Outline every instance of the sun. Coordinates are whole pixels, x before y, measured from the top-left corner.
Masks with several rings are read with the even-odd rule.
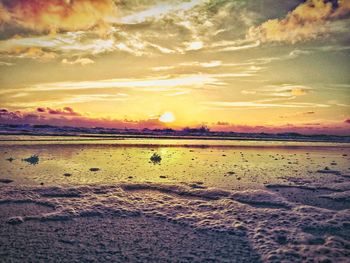
[[[173,113],[171,112],[167,112],[163,113],[159,118],[159,122],[160,121],[164,123],[171,123],[175,121],[175,117]]]

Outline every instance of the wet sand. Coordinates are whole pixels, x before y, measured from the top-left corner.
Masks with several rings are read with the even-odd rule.
[[[328,147],[249,147],[180,147],[125,147],[106,145],[38,145],[34,143],[30,145],[5,145],[1,154],[0,197],[0,262],[82,262],[254,262],[347,262],[350,255],[350,200],[349,147],[345,145]],[[158,152],[162,158],[159,163],[152,163],[149,157]],[[31,164],[24,160],[32,157],[36,164]]]
[[[350,160],[350,148],[348,144],[325,144],[311,143],[308,147],[306,143],[260,142],[234,142],[212,141],[204,147],[201,140],[196,147],[192,141],[181,142],[186,144],[179,146],[177,141],[168,142],[161,140],[153,140],[149,146],[145,147],[142,140],[129,140],[126,147],[119,139],[112,144],[97,144],[93,142],[76,145],[74,140],[60,144],[53,140],[50,144],[42,144],[36,141],[29,141],[24,144],[16,141],[12,144],[1,144],[0,163],[2,174],[1,179],[9,179],[14,181],[10,185],[61,185],[104,184],[125,182],[142,183],[146,182],[163,183],[183,183],[192,184],[200,181],[207,187],[216,187],[226,189],[248,189],[263,188],[265,184],[298,183],[292,179],[300,179],[302,184],[306,181],[316,181],[325,185],[332,181],[340,180],[344,178],[334,173],[319,173],[327,167],[344,175],[350,174],[349,166]],[[161,163],[152,163],[150,158],[155,152],[162,157]],[[25,160],[34,155],[38,155],[38,163],[31,164]],[[99,170],[90,171],[91,167]]]

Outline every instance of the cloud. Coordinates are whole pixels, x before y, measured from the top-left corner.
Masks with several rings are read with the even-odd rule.
[[[284,86],[275,88],[275,91],[271,90],[273,92],[265,95],[269,95],[279,97],[287,97],[294,96],[292,97],[301,96],[307,95],[310,91],[312,89],[307,87],[301,86],[293,86],[288,85]],[[266,90],[262,90],[265,91],[269,91],[267,88]]]
[[[243,90],[242,89],[241,94],[246,95],[252,95],[256,94],[258,95],[265,96],[278,97],[288,99],[294,99],[295,97],[302,96],[309,94],[313,89],[310,87],[302,85],[281,84],[283,85],[268,85],[258,89]]]
[[[301,85],[296,85],[284,84],[282,85],[269,85],[262,89],[261,92],[266,94],[264,95],[269,95],[279,97],[289,97],[293,96],[294,97],[307,95],[312,89],[313,88]]]
[[[175,66],[160,66],[156,67],[152,67],[152,71],[157,71],[155,72],[161,71],[165,71],[170,70],[175,68]]]
[[[43,91],[66,90],[79,90],[92,89],[115,88],[136,88],[142,91],[160,91],[157,88],[165,89],[162,91],[168,91],[173,88],[186,86],[197,87],[208,85],[222,85],[227,84],[220,79],[222,78],[249,77],[254,73],[246,71],[248,72],[219,74],[205,74],[187,75],[154,77],[129,79],[110,79],[94,81],[61,82],[53,83],[45,83],[34,85],[31,87],[22,89],[26,91]]]
[[[218,121],[216,124],[216,125],[221,126],[226,126],[231,125],[229,124],[231,123],[227,122]]]
[[[344,122],[344,123],[349,124],[350,124],[350,119],[346,119]]]
[[[50,114],[55,115],[72,116],[78,116],[82,115],[78,113],[73,110],[73,108],[69,107],[65,107],[62,109],[55,109],[47,108],[46,112],[48,112]]]
[[[304,112],[298,112],[290,114],[282,115],[279,116],[280,119],[285,119],[296,118],[300,119],[303,118],[303,119],[312,117],[312,116],[317,113],[314,111],[308,111]]]
[[[285,18],[281,19],[271,19],[256,27],[250,27],[248,34],[248,38],[253,39],[257,39],[263,42],[284,42],[295,43],[300,41],[304,41],[317,38],[321,34],[327,33],[330,29],[329,23],[333,21],[345,18],[350,15],[350,0],[307,0],[299,5],[292,11],[287,14]]]
[[[46,61],[49,60],[55,59],[58,55],[54,52],[48,51],[43,48],[39,47],[27,47],[15,46],[1,52],[4,55],[8,57],[24,58],[37,59]]]
[[[199,0],[189,0],[191,1],[186,1],[182,3],[165,3],[153,5],[149,7],[148,7],[144,10],[140,11],[124,17],[120,21],[126,24],[136,24],[144,22],[152,18],[156,17],[160,17],[164,16],[168,14],[189,10],[196,6],[197,5],[202,1]],[[139,0],[138,2],[139,6],[141,4]],[[153,2],[151,1],[147,1],[151,3]],[[178,1],[173,1],[176,2]]]
[[[253,95],[257,93],[257,91],[253,90],[243,90],[242,89],[241,94],[246,95]]]
[[[263,101],[247,101],[239,102],[219,101],[210,101],[202,103],[205,105],[223,108],[325,108],[330,107],[330,106],[326,104],[312,103],[296,103],[298,102],[290,103],[267,103]]]
[[[42,107],[38,107],[37,110],[39,112],[46,112],[46,109]]]
[[[175,69],[177,70],[182,69],[185,67],[189,68],[187,69],[196,68],[202,68],[201,72],[205,69],[209,69],[221,67],[228,67],[237,68],[241,73],[244,72],[248,72],[257,71],[261,69],[261,68],[256,67],[254,62],[229,63],[224,62],[220,60],[214,60],[203,62],[196,61],[192,60],[193,61],[182,62],[178,64],[174,65],[174,64],[168,66],[154,67],[151,69],[154,71],[166,71]],[[198,71],[198,69],[195,70]]]
[[[23,114],[22,112],[18,111],[10,111],[6,109],[0,109],[0,123],[16,124],[21,122],[23,123],[27,123],[32,121],[33,120],[38,120],[40,116],[34,113],[27,113]]]
[[[213,61],[200,63],[201,66],[205,68],[211,68],[218,67],[222,65],[222,61],[218,60],[215,60]]]
[[[71,116],[81,116],[81,114],[74,111],[74,109],[70,107],[65,107],[62,109],[54,109],[47,107],[48,108],[41,107],[39,107],[35,110],[39,113],[43,113],[51,115]]]
[[[234,51],[237,51],[249,49],[256,48],[260,46],[260,41],[253,41],[252,43],[248,43],[238,44],[233,43],[230,45],[220,45],[214,44],[213,47],[221,47],[213,50],[215,51],[224,52]],[[234,42],[238,42],[240,41],[236,41]]]
[[[87,58],[79,58],[75,60],[62,59],[62,64],[72,65],[76,65],[77,64],[83,66],[93,64],[95,63],[95,61],[91,59]]]
[[[80,113],[76,113],[72,108],[68,107],[61,109],[54,109],[41,107],[36,109],[36,112],[11,111],[6,109],[0,109],[0,123],[5,124],[13,124],[20,125],[18,124],[47,125],[63,126],[86,127],[95,127],[116,128],[125,129],[123,128],[134,129],[141,129],[148,128],[150,129],[165,128],[166,124],[162,123],[157,119],[150,119],[133,121],[105,118],[91,118]]]
[[[186,50],[189,51],[193,51],[202,49],[204,45],[203,42],[199,41],[192,41],[194,42],[187,43],[187,46]]]
[[[301,88],[292,88],[290,91],[291,95],[296,96],[302,96],[307,94],[308,92],[308,90]]]
[[[109,16],[113,15],[115,11],[115,5],[113,0],[61,0],[2,0],[0,6],[0,22],[3,26],[12,24],[25,29],[29,29],[38,32],[49,32],[72,31],[87,29],[100,25],[101,26],[105,23]]]
[[[66,54],[63,57],[96,55],[107,52],[126,52],[135,56],[151,56],[161,54],[185,53],[203,49],[213,41],[212,37],[222,25],[222,20],[232,19],[237,23],[238,15],[234,20],[230,14],[230,6],[224,1],[218,5],[223,7],[216,10],[209,10],[206,2],[201,0],[149,1],[130,0],[126,1],[118,0],[65,0],[12,0],[2,0],[0,16],[3,22],[0,30],[1,36],[0,49],[5,50],[12,46],[24,46],[46,48],[59,54]],[[22,40],[14,39],[18,35],[23,36]],[[226,10],[223,15],[220,10]],[[101,38],[100,30],[103,34]]]
[[[110,94],[72,94],[67,92],[60,95],[62,96],[57,95],[51,98],[44,99],[40,96],[35,96],[35,94],[31,94],[33,99],[27,101],[19,102],[14,102],[14,103],[6,101],[2,104],[3,106],[12,107],[30,108],[37,107],[37,105],[44,105],[48,107],[62,107],[62,105],[70,105],[80,103],[85,103],[89,102],[93,103],[98,102],[105,102],[109,103],[114,102],[124,102],[128,100],[129,95],[125,93],[116,93],[114,92]],[[40,113],[40,109],[42,112],[46,111],[46,107],[38,107]]]
[[[165,1],[153,0],[148,1],[130,0],[65,0],[12,0],[1,0],[2,19],[3,23],[0,27],[0,55],[12,47],[32,47],[41,48],[63,56],[61,58],[84,57],[106,53],[128,53],[134,56],[155,56],[165,54],[178,54],[207,52],[228,51],[239,51],[259,46],[259,41],[250,41],[243,39],[246,31],[251,24],[251,12],[246,10],[245,5],[236,3],[238,1],[169,0]],[[16,39],[19,35],[23,39]]]
[[[172,93],[166,94],[166,96],[172,97],[184,95],[191,93],[191,90],[189,89],[179,89],[179,90]]]
[[[12,66],[15,64],[13,63],[12,63],[4,61],[0,61],[0,66]]]
[[[106,38],[102,38],[94,32],[80,31],[78,32],[68,32],[55,35],[48,35],[24,37],[18,36],[0,41],[0,55],[7,57],[14,57],[18,58],[29,57],[35,58],[43,56],[29,56],[28,53],[32,53],[36,54],[40,53],[52,56],[65,55],[64,57],[82,57],[100,54],[117,50],[117,41],[114,37]]]

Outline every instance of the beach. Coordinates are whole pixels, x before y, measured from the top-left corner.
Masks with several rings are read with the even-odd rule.
[[[350,0],[151,0],[0,0],[0,263],[59,262],[147,262],[308,263],[350,263]]]
[[[346,144],[259,142],[211,142],[151,140],[152,143],[133,139],[104,142],[95,141],[79,142],[72,140],[57,142],[51,138],[49,143],[39,140],[18,140],[2,142],[1,164],[0,227],[0,257],[2,262],[42,261],[49,262],[99,262],[103,261],[128,262],[346,262],[350,254],[350,176],[349,161],[350,147]],[[151,157],[156,152],[162,159],[154,161]]]

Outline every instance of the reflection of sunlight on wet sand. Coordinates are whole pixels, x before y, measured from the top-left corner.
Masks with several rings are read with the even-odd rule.
[[[241,189],[261,187],[266,183],[283,183],[288,177],[322,181],[329,177],[336,176],[331,174],[321,177],[316,171],[324,169],[327,165],[337,170],[347,173],[350,148],[342,147],[306,147],[305,142],[302,147],[276,147],[276,142],[270,142],[271,147],[266,147],[269,142],[265,142],[265,147],[254,147],[256,142],[244,142],[243,147],[239,141],[235,147],[180,147],[176,146],[166,147],[154,144],[164,140],[152,140],[153,144],[147,147],[138,145],[130,146],[111,144],[86,144],[76,145],[72,143],[44,145],[31,142],[32,145],[3,145],[4,150],[0,157],[0,164],[1,170],[14,180],[14,184],[38,184],[42,183],[46,185],[75,184],[103,184],[123,182],[142,182],[177,183],[183,182],[188,184],[199,183],[209,186],[231,189]],[[40,159],[39,164],[34,167],[20,160],[37,154]],[[158,164],[153,164],[150,159],[153,154],[160,154],[161,160]],[[335,161],[336,166],[332,165],[330,161]],[[91,172],[90,168],[99,168]],[[11,162],[6,159],[15,158]],[[186,143],[193,143],[187,140]],[[71,174],[65,177],[64,174]],[[329,163],[324,162],[329,159]]]

